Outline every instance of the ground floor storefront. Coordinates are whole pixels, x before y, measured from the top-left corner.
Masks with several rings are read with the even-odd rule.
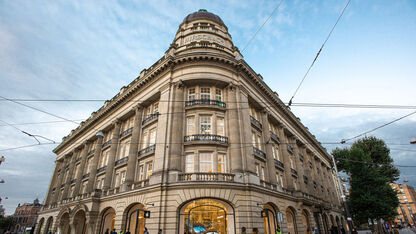
[[[103,197],[91,197],[87,199],[73,201],[59,205],[55,208],[42,211],[39,216],[35,233],[86,234],[105,233],[112,230],[143,234],[146,227],[150,234],[156,234],[161,228],[164,234],[189,234],[194,233],[227,234],[241,233],[244,227],[249,234],[256,228],[260,233],[275,234],[278,229],[285,233],[295,234],[300,233],[312,233],[315,228],[319,229],[321,233],[328,233],[333,226],[346,229],[344,219],[339,210],[332,209],[317,202],[300,199],[295,196],[254,187],[214,186],[185,186],[177,185],[161,190],[160,187],[149,188],[137,191],[131,191]]]

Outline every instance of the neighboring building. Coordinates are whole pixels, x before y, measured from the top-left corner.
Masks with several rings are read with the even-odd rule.
[[[36,233],[54,231],[61,233],[104,233],[106,229],[128,230],[132,233],[142,233],[145,226],[154,234],[160,229],[165,233],[241,233],[241,228],[246,227],[248,232],[257,227],[261,233],[274,233],[278,222],[284,233],[311,233],[314,227],[318,227],[322,233],[328,232],[332,225],[340,226],[344,220],[331,163],[331,157],[311,133],[269,87],[264,83],[263,78],[252,70],[233,43],[227,28],[220,17],[201,9],[187,16],[179,27],[173,42],[163,57],[126,86],[121,88],[120,92],[68,135],[54,151],[57,155],[55,168],[39,219],[40,227]]]
[[[403,226],[407,226],[409,224],[415,227],[416,223],[416,193],[414,187],[408,185],[392,183],[391,186],[398,192],[398,196],[400,203],[399,207],[398,208],[398,212],[399,216],[396,218],[395,223],[400,224]]]
[[[13,219],[12,224],[10,230],[14,231],[16,233],[25,232],[26,230],[30,230],[36,226],[36,221],[38,216],[38,212],[41,210],[42,206],[39,201],[38,199],[35,199],[33,203],[25,203],[22,205],[19,204],[15,211],[13,215]]]

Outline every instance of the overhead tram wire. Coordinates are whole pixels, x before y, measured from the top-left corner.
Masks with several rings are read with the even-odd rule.
[[[38,139],[39,138],[41,138],[45,140],[49,141],[53,143],[54,143],[56,142],[52,140],[43,136],[39,135],[35,135],[22,130],[2,120],[0,120],[0,122],[2,122],[7,125],[17,130],[26,135],[35,139],[38,143],[38,144],[42,144],[41,143]]]
[[[255,33],[251,38],[246,44],[242,50],[240,51],[242,52],[246,51],[245,50],[254,39],[264,26],[270,19],[274,14],[283,2],[283,0],[280,0],[280,2],[278,4],[274,9],[269,16],[265,21]]]
[[[362,133],[353,137],[346,139],[342,139],[340,143],[344,144],[346,142],[360,137],[377,130],[381,128],[385,127],[400,120],[401,120],[414,114],[416,114],[416,111],[415,111],[408,114],[394,120],[379,126],[368,131]]]
[[[295,91],[288,103],[288,107],[290,107],[295,96],[306,78],[319,56],[326,43],[332,34],[335,28],[343,15],[345,11],[349,5],[351,0],[348,0],[347,3],[343,9],[337,20],[330,31],[324,42],[320,48],[311,64],[307,70],[301,81]]]

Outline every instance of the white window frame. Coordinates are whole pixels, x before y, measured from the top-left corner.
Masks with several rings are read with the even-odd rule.
[[[210,173],[214,171],[214,170],[213,153],[211,152],[200,152],[199,155],[199,171],[202,172]],[[205,164],[203,165],[209,165],[210,163],[211,170],[206,171],[202,171],[202,169],[201,165]],[[202,156],[204,155],[209,155],[211,160],[207,161],[202,160]]]
[[[195,154],[193,153],[186,153],[185,156],[185,173],[194,173],[195,171]]]
[[[212,115],[200,115],[199,118],[200,122],[199,120],[199,125],[200,129],[199,129],[200,134],[212,134]],[[209,125],[209,130],[211,130],[207,133],[208,132],[203,132],[203,126],[204,126],[208,127]],[[203,123],[202,121],[206,116],[209,121],[209,123]]]
[[[187,116],[186,121],[186,135],[191,135],[196,134],[195,119],[197,118],[194,116]],[[191,127],[193,127],[193,131],[191,133],[190,128]],[[188,120],[192,120],[192,124],[190,121]]]
[[[222,116],[217,116],[216,121],[217,126],[216,131],[217,131],[216,134],[222,136],[226,135],[225,134],[225,118]],[[222,132],[219,131],[220,126],[222,128]],[[219,120],[222,120],[222,124],[220,124]]]
[[[193,88],[189,88],[188,91],[188,96],[187,94],[188,98],[188,101],[191,101],[196,99],[196,89],[195,87]],[[192,90],[192,94],[191,92]]]
[[[222,102],[223,101],[222,94],[222,90],[217,88],[215,90],[215,97],[217,101],[221,101]]]
[[[149,179],[151,175],[153,172],[153,161],[149,161],[151,162],[147,162],[146,165],[146,179]],[[150,166],[150,171],[149,169]]]
[[[217,158],[218,156],[218,172],[221,173],[227,173],[227,157],[225,153],[218,153]],[[223,169],[223,171],[220,171],[220,164]],[[221,163],[220,158],[224,159],[223,160]]]

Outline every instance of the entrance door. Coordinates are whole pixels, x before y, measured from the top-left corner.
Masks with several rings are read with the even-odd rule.
[[[130,212],[128,216],[126,221],[127,226],[126,231],[130,231],[133,234],[142,234],[144,233],[145,223],[145,215],[144,217],[145,210],[141,209],[137,209]]]

